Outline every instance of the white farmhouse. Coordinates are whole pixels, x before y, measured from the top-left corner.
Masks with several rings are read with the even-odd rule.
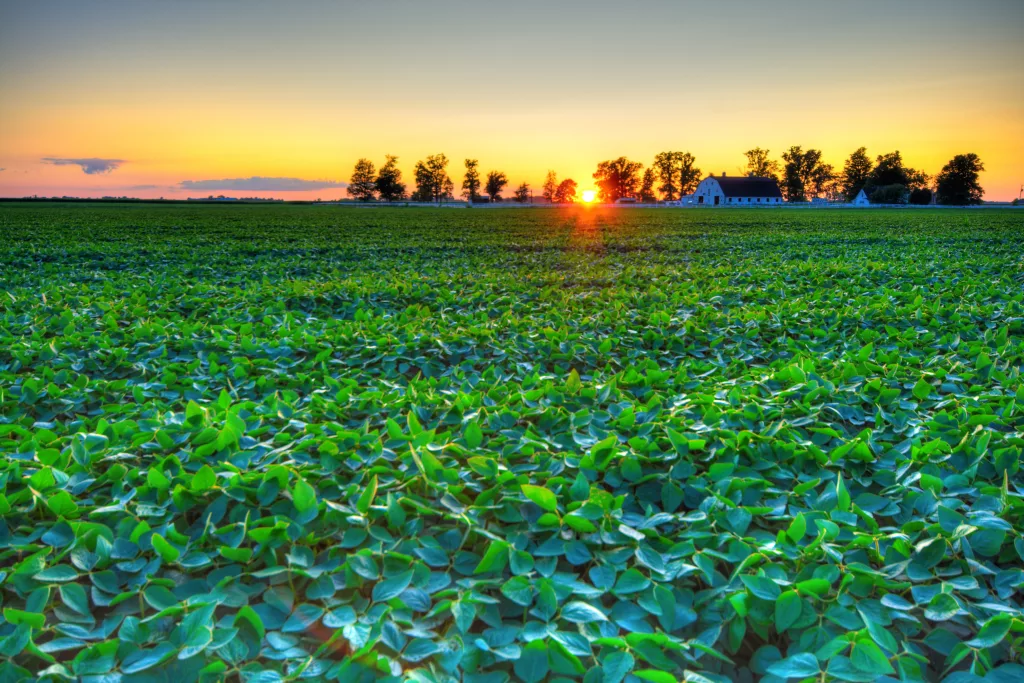
[[[864,190],[865,189],[861,189],[856,196],[852,202],[852,206],[869,206],[870,204],[869,200]]]
[[[776,180],[772,178],[745,176],[729,177],[724,173],[717,177],[713,175],[701,181],[693,195],[693,205],[732,206],[780,205],[783,201],[781,192]]]

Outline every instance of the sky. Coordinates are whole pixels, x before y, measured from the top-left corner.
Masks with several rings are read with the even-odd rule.
[[[387,153],[396,155],[410,187],[413,164],[431,153],[445,153],[458,187],[466,157],[479,159],[481,171],[504,170],[513,187],[524,181],[539,189],[549,168],[589,188],[597,162],[624,155],[648,165],[660,150],[691,151],[704,173],[739,173],[751,147],[768,148],[776,159],[790,145],[818,148],[836,168],[860,145],[874,155],[900,150],[906,163],[934,175],[955,153],[976,152],[986,165],[981,180],[990,201],[1016,198],[1024,181],[1024,3],[1020,0],[864,0],[858,3],[803,0],[477,2],[376,0],[372,2],[75,0],[0,1],[0,196],[55,195],[183,198],[216,194],[304,199],[342,197],[356,159],[367,156],[379,166]]]

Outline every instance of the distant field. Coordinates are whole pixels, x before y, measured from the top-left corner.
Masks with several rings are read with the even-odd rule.
[[[1024,438],[1024,213],[1013,211],[697,211],[588,209],[501,211],[410,209],[355,211],[323,206],[11,205],[0,212],[0,682],[25,676],[112,681],[410,680],[442,683],[811,680],[942,680],[949,670],[972,672],[956,681],[1011,681],[1024,676],[1024,476],[1019,465]]]

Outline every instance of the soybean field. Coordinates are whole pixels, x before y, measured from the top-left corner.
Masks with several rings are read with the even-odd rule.
[[[1024,681],[1024,381],[1024,213],[1011,210],[735,210],[586,208],[505,210],[375,209],[293,205],[55,204],[0,203],[0,681],[170,682],[409,681],[420,683],[664,683],[921,680],[963,683]]]

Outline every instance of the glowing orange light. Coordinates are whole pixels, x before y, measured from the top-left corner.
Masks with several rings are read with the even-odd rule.
[[[584,190],[582,193],[582,201],[586,203],[591,203],[595,201],[596,197],[596,192],[593,190]]]

